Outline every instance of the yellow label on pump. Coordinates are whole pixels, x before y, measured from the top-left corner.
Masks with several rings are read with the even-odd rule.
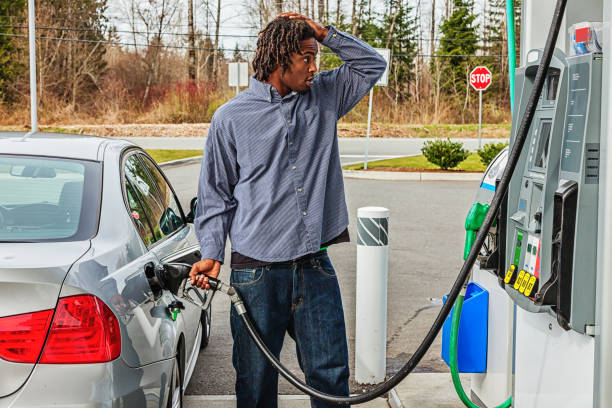
[[[525,275],[525,271],[523,270],[522,269],[519,273],[517,278],[514,284],[514,289],[517,290],[518,290]]]
[[[515,265],[511,265],[506,274],[504,280],[505,283],[508,284],[511,282],[513,277],[515,273],[516,267]]]
[[[525,290],[529,281],[532,276],[528,273],[525,273],[525,274],[519,288],[519,292],[523,294]]]
[[[528,297],[530,296],[532,292],[535,285],[537,279],[535,276],[531,276],[531,277],[524,292],[524,295]]]

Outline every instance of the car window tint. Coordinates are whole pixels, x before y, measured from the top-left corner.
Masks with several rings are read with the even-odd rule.
[[[126,179],[126,192],[130,215],[139,234],[146,246],[149,246],[156,241],[149,221],[146,214],[141,205],[142,199],[133,189],[129,182]]]
[[[142,154],[138,155],[146,167],[151,178],[154,183],[159,195],[160,202],[164,209],[161,217],[157,219],[160,228],[164,235],[168,235],[182,227],[184,223],[178,202],[169,185],[157,167],[153,164],[149,158]]]
[[[142,209],[150,222],[152,228],[155,241],[162,239],[165,235],[156,220],[160,220],[164,212],[164,208],[158,197],[154,183],[151,179],[143,163],[138,158],[136,154],[129,156],[125,162],[125,176],[133,187],[137,195],[142,198],[141,203]]]

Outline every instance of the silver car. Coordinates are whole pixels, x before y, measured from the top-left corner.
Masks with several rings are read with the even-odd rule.
[[[208,343],[210,332],[210,308],[203,312],[197,301],[190,302],[159,285],[156,274],[173,261],[190,265],[200,259],[200,248],[193,229],[193,209],[186,215],[164,173],[143,150],[126,141],[76,135],[38,134],[25,138],[23,133],[0,133],[0,407],[45,406],[181,407],[184,390],[194,369],[200,348]]]

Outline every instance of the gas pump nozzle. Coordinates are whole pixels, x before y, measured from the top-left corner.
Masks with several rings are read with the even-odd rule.
[[[465,242],[463,259],[466,260],[475,241],[476,235],[478,231],[481,227],[490,206],[489,204],[483,204],[476,202],[472,207],[469,212],[465,222],[466,238]]]

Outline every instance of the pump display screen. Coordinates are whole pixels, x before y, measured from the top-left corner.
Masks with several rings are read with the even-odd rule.
[[[548,155],[548,149],[551,130],[552,122],[548,121],[542,121],[540,124],[539,135],[539,139],[538,146],[536,154],[534,158],[534,167],[542,169],[546,169],[547,165]]]

